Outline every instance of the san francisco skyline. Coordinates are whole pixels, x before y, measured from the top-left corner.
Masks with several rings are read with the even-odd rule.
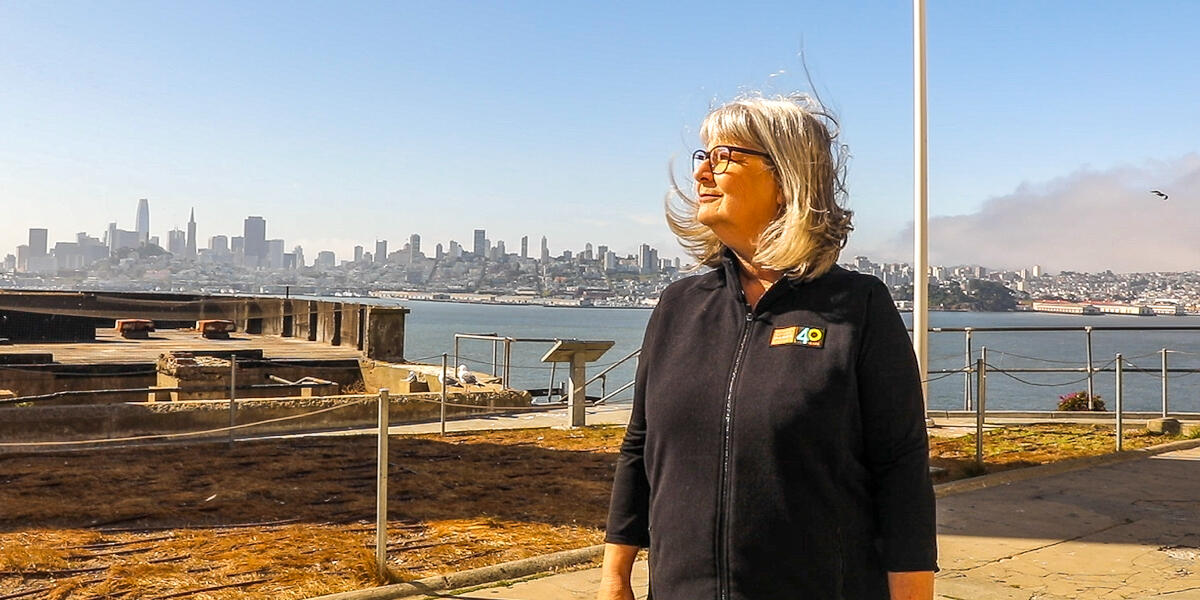
[[[194,205],[206,236],[237,230],[246,214],[266,214],[291,243],[348,254],[356,243],[408,231],[447,241],[479,226],[508,241],[544,228],[552,238],[606,240],[616,251],[631,252],[646,241],[669,257],[682,255],[662,221],[668,160],[686,172],[686,153],[698,145],[695,128],[709,105],[753,89],[775,94],[808,89],[798,54],[802,49],[821,98],[839,114],[850,150],[849,191],[857,227],[844,254],[911,261],[911,52],[907,4],[764,4],[749,8],[737,28],[695,24],[687,4],[640,7],[440,4],[435,7],[364,3],[270,7],[220,3],[188,8],[133,3],[109,6],[69,3],[0,5],[0,75],[15,93],[0,95],[0,192],[7,214],[0,226],[0,248],[15,248],[33,227],[47,227],[56,240],[84,230],[96,236],[115,214],[132,230],[128,204],[144,197],[156,203],[156,235],[185,224]],[[931,260],[1016,267],[1048,254],[1047,269],[1139,271],[1196,269],[1200,261],[1200,147],[1200,125],[1193,108],[1200,81],[1188,64],[1200,48],[1190,31],[1200,7],[1164,1],[1129,6],[1068,3],[929,6]],[[1150,189],[1167,190],[1169,201],[1149,195]]]

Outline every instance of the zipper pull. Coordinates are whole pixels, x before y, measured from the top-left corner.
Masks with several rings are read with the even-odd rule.
[[[752,312],[747,312],[746,315],[746,322],[750,322],[754,320],[754,317]]]

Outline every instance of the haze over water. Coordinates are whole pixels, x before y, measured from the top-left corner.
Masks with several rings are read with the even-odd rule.
[[[651,311],[642,309],[549,308],[533,306],[483,305],[404,301],[411,312],[406,325],[406,355],[412,360],[449,354],[453,368],[453,333],[492,333],[515,338],[568,338],[614,340],[614,347],[588,370],[589,377],[639,347]],[[1158,410],[1161,406],[1161,384],[1158,373],[1160,348],[1182,351],[1168,355],[1170,368],[1200,368],[1200,331],[1144,331],[1093,331],[1093,367],[1110,366],[1116,352],[1121,352],[1127,361],[1124,400],[1126,410]],[[986,345],[989,365],[1004,368],[1083,368],[1086,358],[1085,334],[1081,331],[1063,332],[977,332],[972,335],[975,355]],[[1200,317],[1174,317],[1077,316],[1042,313],[974,313],[930,312],[931,327],[1102,326],[1133,326],[1151,328],[1174,326],[1200,326]],[[1087,389],[1083,373],[1013,373],[1015,377],[1041,386],[1028,385],[996,372],[988,377],[988,409],[1053,410],[1059,395]],[[547,343],[516,343],[512,347],[513,385],[523,388],[546,388],[550,380],[550,367],[539,360],[549,347]],[[965,346],[963,333],[930,333],[930,371],[961,368],[965,362]],[[942,375],[930,373],[930,408],[939,410],[963,408],[963,374]],[[1178,373],[1169,376],[1169,397],[1172,410],[1200,412],[1200,374]],[[460,358],[475,371],[491,372],[492,345],[487,341],[463,341],[460,345]],[[1094,387],[1111,409],[1114,405],[1114,373],[1095,373]],[[635,364],[631,361],[609,373],[607,389],[611,392],[633,378]],[[1130,373],[1128,365],[1154,369],[1154,373]],[[555,374],[555,383],[564,381],[565,370],[561,364]],[[629,390],[618,397],[627,402],[633,395]],[[599,385],[589,388],[589,395],[599,395]],[[905,323],[911,327],[911,313],[903,313]],[[421,362],[437,363],[440,358],[429,358]]]

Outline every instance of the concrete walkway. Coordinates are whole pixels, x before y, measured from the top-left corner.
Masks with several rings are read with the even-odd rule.
[[[938,600],[1109,600],[1135,598],[1200,599],[1200,447],[1111,465],[1064,473],[940,498],[938,512],[941,573],[937,576],[936,592]],[[485,598],[509,600],[594,599],[600,570],[593,568],[463,593],[448,593],[437,598]],[[634,573],[639,599],[645,597],[646,564],[639,562]]]

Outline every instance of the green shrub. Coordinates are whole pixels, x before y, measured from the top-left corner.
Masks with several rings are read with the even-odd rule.
[[[1089,409],[1089,395],[1085,390],[1073,393],[1059,396],[1058,411],[1105,411],[1105,406],[1104,402],[1099,394],[1094,394],[1091,396],[1093,408]]]

